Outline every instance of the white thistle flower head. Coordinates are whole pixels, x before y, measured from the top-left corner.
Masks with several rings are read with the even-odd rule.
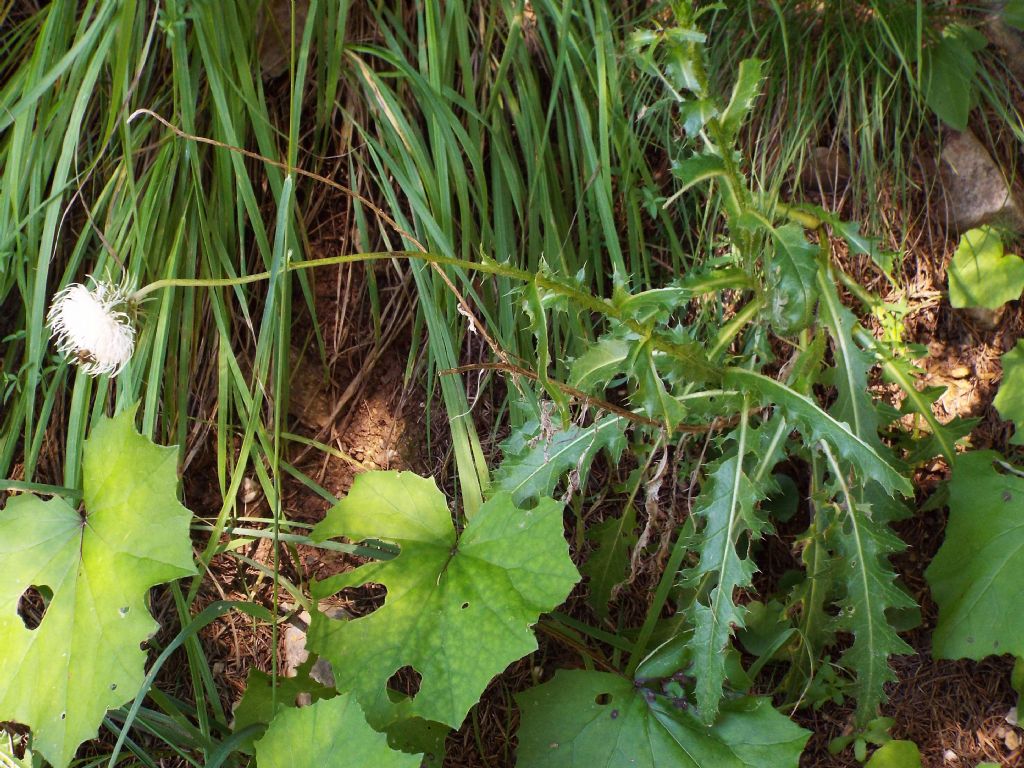
[[[130,293],[127,288],[96,280],[90,276],[92,289],[82,284],[70,284],[55,296],[48,315],[48,326],[59,351],[70,360],[78,364],[85,374],[92,376],[107,374],[114,376],[121,372],[131,357],[135,344],[135,328],[126,310]]]

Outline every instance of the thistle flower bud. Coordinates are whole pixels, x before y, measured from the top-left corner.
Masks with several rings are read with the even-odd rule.
[[[82,284],[70,284],[55,296],[48,315],[48,327],[59,351],[71,361],[77,363],[85,374],[92,376],[107,374],[114,376],[121,372],[133,353],[135,342],[135,329],[127,312],[129,292],[125,288],[91,278],[92,289]]]

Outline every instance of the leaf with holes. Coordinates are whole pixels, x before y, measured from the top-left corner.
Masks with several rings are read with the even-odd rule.
[[[409,473],[369,472],[357,476],[351,491],[312,532],[316,541],[343,534],[356,541],[372,537],[397,542],[402,550],[394,560],[369,564],[312,586],[315,597],[325,597],[343,588],[372,582],[384,585],[388,591],[383,607],[360,619],[336,621],[314,614],[307,646],[332,662],[338,690],[352,692],[367,712],[391,709],[403,717],[416,716],[458,727],[491,679],[511,663],[538,648],[530,628],[542,613],[560,605],[579,578],[564,538],[560,503],[544,498],[530,511],[516,507],[509,492],[499,492],[482,506],[461,535],[457,536],[444,496],[432,481]],[[392,704],[387,682],[400,670],[409,666],[420,675],[419,690],[411,698]]]
[[[716,723],[708,729],[688,707],[685,698],[671,695],[676,682],[669,680],[651,690],[620,676],[602,672],[578,670],[558,670],[552,680],[515,696],[522,713],[517,764],[525,768],[660,768],[671,765],[680,768],[797,768],[800,754],[810,734],[773,709],[768,699],[745,697],[724,703]]]
[[[419,768],[422,757],[391,750],[383,734],[376,732],[367,722],[359,706],[351,696],[343,694],[331,699],[325,699],[303,708],[286,708],[277,713],[264,736],[254,744],[258,768],[292,768],[296,766],[328,766],[346,764],[372,765],[376,768]]]
[[[195,573],[188,529],[191,515],[177,500],[176,449],[155,445],[134,430],[134,408],[112,419],[102,418],[83,446],[84,510],[82,514],[59,497],[45,502],[32,496],[14,496],[0,515],[0,657],[5,660],[5,674],[0,677],[0,720],[20,722],[32,728],[34,749],[59,768],[68,764],[80,743],[95,736],[106,711],[133,699],[143,682],[146,653],[139,646],[159,628],[146,606],[148,588]],[[37,628],[29,629],[17,611],[21,597],[31,586],[52,597]]]
[[[933,652],[939,658],[968,658],[978,660],[986,656],[1010,653],[1024,657],[1024,613],[1021,609],[1021,575],[1024,570],[1024,479],[1016,469],[1003,473],[996,471],[995,464],[1002,461],[1001,455],[991,451],[963,453],[954,469],[950,485],[949,518],[943,543],[925,574],[939,609],[938,622],[933,637]]]

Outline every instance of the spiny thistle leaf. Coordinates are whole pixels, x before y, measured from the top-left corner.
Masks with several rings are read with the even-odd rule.
[[[833,454],[826,448],[826,454],[840,489],[839,519],[833,529],[832,545],[841,557],[840,570],[846,590],[837,624],[838,629],[852,633],[855,641],[840,659],[843,666],[855,674],[854,691],[857,702],[856,720],[861,727],[878,716],[878,707],[886,698],[884,684],[897,679],[888,662],[890,655],[913,653],[913,649],[901,639],[891,625],[886,615],[886,610],[916,607],[913,599],[895,584],[895,573],[888,558],[906,547],[903,543],[885,524],[872,519],[869,507],[855,501],[840,474],[840,468]]]
[[[728,368],[723,380],[727,387],[733,387],[756,395],[763,404],[776,406],[801,430],[807,443],[816,443],[823,440],[833,447],[841,458],[853,465],[859,476],[876,480],[890,495],[896,492],[909,496],[913,490],[909,480],[888,463],[875,449],[852,431],[850,426],[833,418],[809,398],[764,375],[737,368]]]
[[[834,347],[836,400],[831,410],[836,419],[849,425],[853,433],[863,441],[877,450],[882,447],[878,436],[879,418],[868,388],[868,374],[874,362],[871,354],[857,346],[854,340],[854,330],[858,324],[856,318],[840,301],[830,273],[824,271],[818,274],[817,282],[821,308],[820,314],[833,340]]]
[[[338,689],[352,693],[375,721],[388,709],[403,717],[416,716],[458,727],[489,682],[509,664],[538,648],[530,628],[542,613],[560,605],[579,578],[564,538],[560,503],[544,498],[530,511],[517,508],[508,492],[499,492],[482,506],[459,538],[456,534],[445,499],[432,480],[397,472],[369,472],[357,476],[349,495],[333,508],[311,534],[316,541],[342,534],[356,541],[372,537],[398,542],[402,552],[393,560],[369,564],[312,586],[315,597],[324,597],[344,587],[376,582],[389,590],[383,606],[367,616],[353,620],[334,621],[319,613],[312,617],[307,646],[332,662]],[[394,705],[388,696],[387,683],[395,672],[410,665],[422,676],[419,691],[413,698]]]
[[[796,224],[788,224],[773,231],[773,237],[776,247],[767,269],[771,303],[769,316],[773,327],[781,335],[791,335],[807,327],[811,321],[817,300],[815,280],[818,271],[817,248],[806,240],[802,227]]]
[[[690,619],[695,631],[689,643],[696,679],[696,697],[701,716],[706,724],[712,724],[717,714],[726,676],[726,650],[734,631],[744,626],[745,608],[734,603],[733,593],[736,589],[749,586],[756,568],[752,560],[741,555],[737,548],[738,541],[747,534],[758,540],[768,525],[755,513],[755,505],[763,496],[742,470],[742,456],[734,455],[719,462],[708,476],[694,506],[693,514],[705,521],[699,544],[700,561],[698,565],[686,574],[688,581],[695,584],[705,576],[712,578],[714,584],[706,604],[698,599],[692,605]]]
[[[763,61],[756,59],[745,59],[740,62],[738,69],[738,75],[728,104],[722,114],[720,121],[726,142],[732,142],[736,137],[743,122],[749,114],[761,89]]]
[[[608,449],[617,460],[624,446],[625,419],[617,416],[605,416],[585,427],[570,424],[566,429],[556,429],[545,436],[537,425],[537,432],[531,440],[523,441],[520,435],[516,442],[523,446],[518,453],[507,456],[494,474],[493,487],[496,491],[508,491],[517,505],[528,500],[551,496],[561,478],[571,471],[578,470],[581,482],[585,478],[593,459],[602,448]]]
[[[570,371],[569,383],[583,391],[592,394],[602,395],[608,383],[627,369],[631,346],[631,342],[625,338],[607,333],[573,361]]]
[[[134,430],[134,407],[112,419],[100,419],[85,442],[83,466],[85,512],[81,514],[60,497],[45,502],[30,496],[13,497],[0,515],[0,657],[8,662],[0,681],[0,719],[23,723],[33,729],[33,748],[58,768],[68,765],[80,743],[95,736],[106,712],[134,698],[143,682],[146,653],[139,646],[159,628],[147,609],[146,598],[150,587],[195,573],[188,528],[192,514],[177,501],[177,449],[157,446]],[[18,613],[19,600],[32,585],[53,595],[37,628],[29,630]]]
[[[715,724],[708,729],[685,704],[685,699],[635,685],[628,679],[604,672],[577,670],[558,670],[552,680],[515,696],[522,712],[517,765],[526,768],[664,768],[796,768],[801,752],[810,734],[773,709],[768,699],[747,697],[725,703]]]

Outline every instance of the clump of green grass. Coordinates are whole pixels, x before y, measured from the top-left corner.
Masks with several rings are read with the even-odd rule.
[[[743,58],[756,57],[765,61],[765,88],[748,136],[752,172],[766,190],[793,192],[816,147],[828,148],[849,163],[848,185],[829,204],[848,203],[847,216],[883,228],[881,189],[887,190],[904,212],[913,208],[912,195],[922,184],[922,166],[938,155],[937,145],[943,127],[965,129],[971,105],[982,106],[974,115],[986,115],[1024,142],[1024,123],[1014,106],[1011,77],[979,29],[992,7],[955,5],[937,0],[868,0],[810,3],[793,0],[739,0],[716,12],[709,29],[711,69],[725,78]]]

